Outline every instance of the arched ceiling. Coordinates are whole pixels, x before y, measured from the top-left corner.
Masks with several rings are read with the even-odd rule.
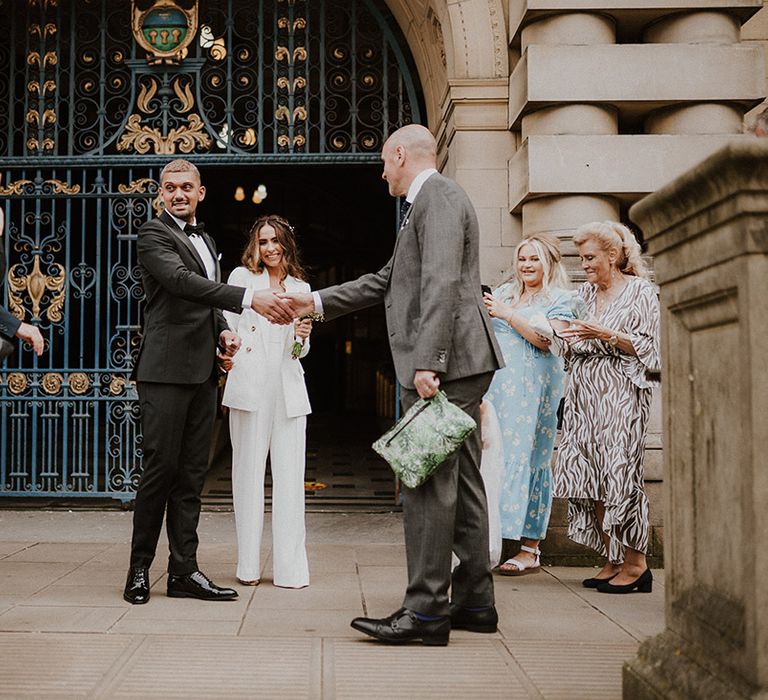
[[[440,117],[440,109],[450,80],[506,78],[509,74],[507,31],[503,0],[385,0],[405,36],[415,61],[425,97],[429,126],[434,129]]]

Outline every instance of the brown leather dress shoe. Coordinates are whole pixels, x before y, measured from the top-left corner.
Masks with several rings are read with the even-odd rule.
[[[123,596],[124,600],[132,604],[144,604],[148,602],[150,596],[149,569],[144,567],[129,568],[129,570]]]
[[[168,574],[167,595],[175,598],[188,597],[212,601],[221,600],[232,600],[237,598],[238,594],[234,589],[219,587],[200,571],[196,571],[189,574],[181,575]]]

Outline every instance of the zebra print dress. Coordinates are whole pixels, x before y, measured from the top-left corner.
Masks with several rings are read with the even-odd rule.
[[[554,474],[554,496],[568,499],[568,537],[608,557],[611,562],[623,562],[626,546],[645,553],[648,546],[648,501],[643,488],[643,457],[652,390],[659,383],[648,376],[648,372],[658,372],[660,366],[659,305],[654,286],[643,278],[631,277],[619,296],[610,303],[597,320],[601,325],[630,336],[637,356],[628,355],[602,341],[592,340],[578,342],[571,346],[568,362],[569,376],[565,398],[562,431]],[[578,292],[594,316],[596,297],[596,286],[584,282]],[[595,500],[604,502],[605,516],[602,524],[597,521],[594,505]],[[605,548],[600,529],[610,536],[609,552]]]

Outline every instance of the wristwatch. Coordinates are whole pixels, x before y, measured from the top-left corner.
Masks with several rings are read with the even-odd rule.
[[[614,334],[609,337],[608,341],[607,341],[610,346],[615,347],[616,347],[619,341],[619,338],[617,334]]]

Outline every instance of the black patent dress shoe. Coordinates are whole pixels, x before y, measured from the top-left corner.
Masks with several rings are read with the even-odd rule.
[[[646,569],[636,580],[628,584],[620,585],[615,585],[609,582],[604,582],[597,586],[597,590],[602,593],[621,594],[631,593],[635,591],[645,593],[651,593],[652,589],[653,577],[650,569]]]
[[[448,644],[451,625],[450,618],[446,616],[433,621],[422,621],[416,616],[415,612],[406,608],[402,608],[388,617],[381,619],[365,618],[361,617],[353,619],[351,623],[352,627],[380,641],[391,643],[403,643],[418,641],[427,646],[444,646]]]
[[[124,600],[132,604],[144,604],[148,602],[150,595],[149,572],[148,568],[142,567],[130,568],[128,574],[123,596]]]
[[[452,603],[450,604],[450,613],[451,629],[464,630],[480,633],[493,633],[497,632],[498,616],[495,606],[490,606],[476,610],[471,610]]]
[[[167,596],[177,598],[188,597],[211,601],[222,600],[232,600],[238,597],[238,593],[233,589],[220,587],[216,585],[200,571],[196,571],[189,574],[181,575],[168,574]]]

